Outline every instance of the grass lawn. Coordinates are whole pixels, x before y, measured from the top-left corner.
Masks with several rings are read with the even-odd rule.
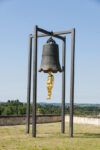
[[[1,126],[0,129],[0,150],[100,150],[100,126],[87,125],[75,124],[74,127],[74,138],[69,138],[68,135],[68,124],[66,124],[66,132],[65,134],[61,134],[60,132],[61,128],[61,124],[59,123],[53,123],[49,124],[41,124],[37,125],[37,138],[32,138],[31,133],[29,135],[25,133],[25,125],[15,126]]]

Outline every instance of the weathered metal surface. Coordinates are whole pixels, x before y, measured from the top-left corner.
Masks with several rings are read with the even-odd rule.
[[[58,46],[55,41],[51,38],[46,42],[47,43],[43,45],[42,59],[41,64],[39,71],[40,73],[42,71],[46,73],[51,72],[55,73],[59,71],[60,73],[61,71],[61,67],[59,61],[59,50]]]
[[[26,133],[29,133],[30,127],[29,129],[30,125],[30,105],[31,91],[31,71],[32,57],[32,38],[30,34],[29,36],[29,48],[28,61],[28,77],[27,90],[27,113],[26,126]]]
[[[70,88],[70,116],[69,131],[69,136],[72,137],[73,137],[73,119],[74,105],[74,68],[75,62],[74,64],[75,60],[75,29],[72,29],[71,42],[71,73]]]
[[[33,105],[32,120],[32,136],[35,137],[36,137],[36,107],[37,93],[37,26],[35,26],[34,29],[34,36],[35,34],[34,39],[34,48],[33,63]]]
[[[61,36],[53,33],[54,32],[49,32],[43,29],[39,28],[37,28],[37,30],[44,33],[45,34],[38,35],[38,37],[51,36],[53,36],[59,39],[64,40],[64,37]],[[34,36],[33,35],[33,37],[34,37]]]
[[[51,36],[55,37],[59,39],[64,40],[64,37],[59,35],[66,34],[71,34],[72,32],[72,30],[67,30],[67,31],[53,32],[47,32],[40,34],[38,34],[38,39],[40,37]],[[38,31],[42,32],[44,30],[41,29]],[[32,35],[32,38],[34,38],[34,35]],[[49,33],[49,34],[48,35],[48,33]]]
[[[65,84],[66,80],[65,80],[66,66],[66,61],[65,63],[66,59],[66,37],[64,41],[62,41],[62,117],[61,115],[62,119],[61,128],[61,132],[64,133],[65,131]]]

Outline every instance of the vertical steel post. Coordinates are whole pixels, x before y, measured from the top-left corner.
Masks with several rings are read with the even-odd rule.
[[[26,133],[29,133],[30,127],[30,104],[31,90],[31,71],[32,57],[32,36],[31,38],[29,34],[29,50],[28,54],[29,52],[28,57],[28,77],[27,90],[27,113],[26,118],[27,116],[26,121]]]
[[[37,92],[37,26],[34,26],[34,47],[33,62],[33,105],[32,120],[32,136],[35,137],[36,137],[36,106]]]
[[[69,130],[69,136],[72,137],[73,137],[73,118],[74,104],[74,66],[75,52],[75,29],[72,29],[71,40],[71,72],[70,87],[70,115]]]
[[[66,37],[64,41],[63,39],[62,48],[62,118],[61,131],[63,134],[65,131],[65,77],[66,65],[65,67],[66,62],[65,64],[66,58]]]

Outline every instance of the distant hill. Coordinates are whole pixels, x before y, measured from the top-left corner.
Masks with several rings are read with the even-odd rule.
[[[74,106],[87,107],[100,107],[100,104],[93,104],[79,103],[74,103]],[[41,106],[48,105],[61,106],[61,103],[50,103],[41,102],[39,103]],[[71,104],[67,103],[66,102],[65,106],[69,106]]]

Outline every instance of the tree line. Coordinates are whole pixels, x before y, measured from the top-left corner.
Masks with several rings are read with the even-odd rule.
[[[14,116],[26,115],[26,111],[27,105],[26,103],[23,103],[18,100],[9,100],[6,102],[0,103],[0,116],[7,116],[14,115],[12,116],[16,115]],[[74,115],[81,116],[96,116],[100,114],[100,107],[96,106],[97,107],[91,106],[81,106],[75,105],[74,108]],[[61,106],[59,106],[51,104],[44,104],[42,105],[38,103],[37,106],[37,114],[44,115],[52,114],[59,115],[61,114]],[[69,114],[70,109],[69,106],[66,106],[65,109],[65,114]],[[32,103],[30,106],[30,114],[32,114]]]

